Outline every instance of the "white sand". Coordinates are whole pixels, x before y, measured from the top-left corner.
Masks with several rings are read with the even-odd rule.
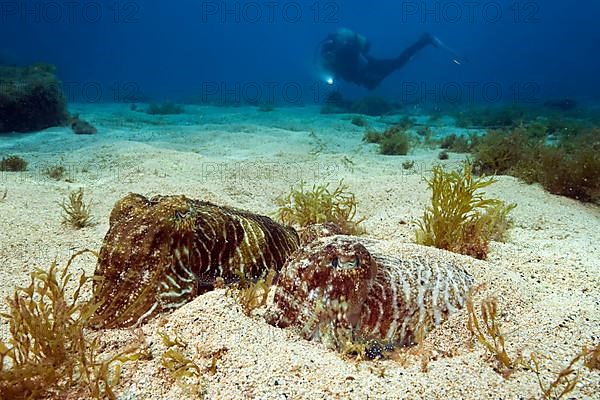
[[[132,112],[126,105],[87,106],[77,104],[71,108],[99,127],[97,136],[78,136],[61,127],[18,137],[0,137],[0,154],[20,154],[31,162],[28,173],[0,173],[0,195],[6,187],[9,195],[0,205],[0,298],[8,296],[16,285],[24,285],[34,266],[47,267],[54,258],[63,264],[73,252],[83,248],[99,249],[108,227],[108,215],[115,201],[130,191],[145,194],[181,194],[270,215],[276,210],[274,199],[304,179],[308,184],[345,181],[356,194],[369,236],[389,240],[390,244],[414,241],[414,223],[430,200],[422,175],[437,161],[437,151],[418,150],[406,157],[378,156],[375,146],[361,143],[363,128],[354,127],[346,116],[320,116],[316,108],[284,109],[262,114],[253,108],[224,109],[188,106],[186,115],[161,117]],[[359,399],[540,398],[540,391],[534,373],[518,370],[507,380],[493,370],[494,362],[477,343],[472,345],[464,311],[456,315],[427,337],[424,347],[431,358],[425,372],[420,371],[422,357],[413,350],[405,353],[403,361],[353,362],[317,344],[301,340],[290,332],[269,326],[260,317],[261,309],[251,318],[245,316],[232,298],[220,290],[202,296],[168,316],[143,328],[155,359],[126,364],[118,392],[122,399],[180,399],[186,391],[170,380],[159,360],[164,348],[156,332],[161,329],[171,333],[176,329],[187,346],[184,352],[203,368],[210,366],[211,353],[222,348],[228,349],[217,363],[217,374],[204,373],[201,381],[208,398],[231,399],[249,398],[286,399],[354,398]],[[514,212],[515,226],[507,243],[494,243],[487,262],[474,262],[471,271],[477,282],[486,285],[478,297],[497,296],[510,354],[539,352],[551,357],[543,366],[557,371],[584,346],[600,342],[600,207],[547,194],[538,186],[528,186],[510,177],[501,177],[488,194],[519,205]],[[95,226],[76,231],[62,225],[58,203],[72,190],[81,187],[92,197]],[[600,398],[600,374],[583,371],[572,398]],[[46,166],[63,163],[72,182],[54,181],[40,172]],[[111,331],[104,335],[108,348],[126,344],[133,337],[129,331]],[[76,265],[91,274],[95,268],[93,258],[80,258]],[[416,169],[406,172],[400,165],[407,160],[416,160]],[[445,164],[456,165],[463,157],[453,154]],[[375,128],[385,127],[376,117],[368,119]],[[7,338],[7,323],[1,322],[0,335]]]

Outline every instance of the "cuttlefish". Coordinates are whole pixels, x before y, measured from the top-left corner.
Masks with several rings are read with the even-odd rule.
[[[228,207],[218,206],[207,201],[193,200],[183,196],[160,196],[149,198],[136,194],[130,194],[117,202],[110,215],[110,227],[104,239],[95,273],[93,299],[97,308],[89,324],[94,328],[111,328],[137,326],[161,312],[176,309],[201,294],[213,289],[218,278],[222,278],[226,283],[235,281],[242,275],[250,279],[258,279],[270,269],[279,271],[290,254],[300,247],[299,238],[294,229],[277,223],[267,217]]]
[[[298,331],[304,338],[323,342],[331,347],[338,347],[340,340],[376,340],[401,346],[411,345],[445,320],[451,314],[463,307],[473,280],[465,268],[466,258],[441,250],[413,244],[403,244],[400,251],[388,252],[385,242],[361,237],[337,235],[315,240],[293,254],[280,272],[273,299],[267,311],[267,321],[273,325],[284,328],[289,327]]]

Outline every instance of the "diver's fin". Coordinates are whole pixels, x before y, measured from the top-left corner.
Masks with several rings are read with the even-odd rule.
[[[422,35],[422,39],[428,38],[432,46],[443,49],[447,51],[451,54],[451,61],[457,65],[461,65],[469,60],[465,59],[467,58],[460,55],[453,49],[448,46],[437,37],[428,33]]]
[[[448,48],[438,37],[431,35],[431,42],[434,47],[441,48]]]

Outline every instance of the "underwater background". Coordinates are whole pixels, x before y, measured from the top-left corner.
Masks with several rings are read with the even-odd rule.
[[[372,43],[371,54],[376,57],[393,57],[425,31],[434,34],[469,60],[461,66],[454,65],[445,52],[428,49],[402,70],[392,75],[378,89],[376,93],[394,99],[470,102],[472,97],[479,102],[539,101],[548,97],[573,97],[583,102],[597,102],[600,91],[600,31],[596,21],[600,5],[593,1],[514,1],[508,0],[473,2],[437,1],[334,1],[296,2],[210,1],[181,0],[174,4],[158,1],[108,1],[52,2],[23,0],[3,2],[0,29],[4,41],[0,54],[6,63],[22,65],[38,62],[54,63],[71,101],[110,101],[116,98],[148,97],[178,101],[197,99],[213,101],[228,94],[215,93],[215,85],[234,92],[236,84],[248,88],[241,98],[268,103],[269,87],[274,87],[277,103],[315,103],[316,84],[323,81],[315,67],[317,46],[325,36],[340,27],[346,27],[366,36]],[[360,96],[364,91],[340,82],[338,89]],[[302,88],[302,95],[282,93],[287,84]]]
[[[600,399],[600,47],[600,2],[591,0],[394,1],[62,0],[0,0],[0,357],[0,399],[56,399],[178,400],[184,398],[225,399]]]

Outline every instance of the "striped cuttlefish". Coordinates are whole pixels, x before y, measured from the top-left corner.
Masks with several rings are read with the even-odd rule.
[[[97,307],[89,325],[94,328],[110,328],[136,326],[146,321],[160,312],[177,308],[203,293],[213,289],[218,277],[228,283],[237,280],[241,274],[251,279],[258,279],[270,269],[279,271],[290,254],[300,247],[299,236],[293,228],[281,225],[267,217],[232,208],[218,206],[205,201],[193,200],[183,196],[159,196],[148,199],[142,195],[130,194],[117,202],[110,215],[110,227],[104,239],[94,277],[94,289],[93,300]]]
[[[357,340],[375,340],[402,346],[413,344],[430,330],[444,321],[448,315],[463,307],[473,279],[461,265],[465,259],[445,251],[418,245],[404,244],[402,250],[390,256],[381,241],[359,237],[337,235],[316,240],[294,253],[283,268],[277,281],[275,294],[267,312],[267,321],[274,326],[295,328],[306,339],[320,341],[331,347],[338,347],[348,339]]]

